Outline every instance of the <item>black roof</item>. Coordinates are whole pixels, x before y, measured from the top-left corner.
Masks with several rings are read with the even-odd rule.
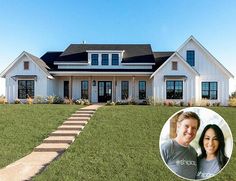
[[[153,53],[155,60],[155,66],[153,66],[154,71],[155,70],[161,66],[173,53],[174,55],[174,52],[172,51],[167,51],[165,52],[153,52]]]
[[[54,65],[54,60],[55,62],[58,58],[63,52],[47,52],[39,59],[41,59],[49,66],[51,70],[57,69],[57,67],[58,66]]]
[[[125,50],[124,51],[122,62],[123,63],[155,63],[155,62],[152,50],[150,44],[71,44],[60,56],[57,61],[74,61],[87,62],[88,60],[88,53],[85,51],[94,50],[110,50],[117,51],[115,50],[121,51]]]
[[[137,70],[131,69],[77,69],[70,70],[66,69],[64,70],[62,69],[58,70],[57,65],[54,65],[54,61],[70,61],[74,61],[82,63],[88,63],[88,55],[87,51],[94,50],[102,51],[100,50],[109,51],[124,51],[122,63],[154,63],[152,71],[154,71],[162,65],[174,52],[153,52],[150,44],[72,44],[67,48],[66,48],[64,52],[60,51],[54,52],[46,52],[41,58],[50,68],[51,71],[99,71],[110,72],[115,71],[126,72],[130,71],[131,72],[140,71],[145,72],[149,72],[150,70],[141,69]]]

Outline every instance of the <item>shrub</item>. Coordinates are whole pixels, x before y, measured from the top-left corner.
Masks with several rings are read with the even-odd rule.
[[[35,96],[33,102],[35,104],[43,104],[47,103],[47,99],[46,99],[42,96]]]
[[[107,101],[106,105],[109,106],[114,106],[116,104],[112,101]]]
[[[230,98],[228,104],[228,105],[232,107],[236,107],[236,98]]]
[[[185,103],[182,101],[180,101],[180,106],[183,107],[185,106]]]
[[[220,107],[218,106],[220,106],[220,102],[215,102],[211,105],[214,106]]]
[[[29,105],[33,104],[33,99],[30,97],[29,96],[26,100],[26,104],[31,104]]]
[[[49,104],[53,104],[54,100],[54,97],[56,96],[48,96],[45,101],[45,102]]]
[[[64,101],[61,97],[57,96],[54,96],[53,100],[53,104],[62,104]]]
[[[65,104],[73,104],[73,101],[71,99],[65,98],[63,102]]]
[[[4,97],[6,96],[0,96],[0,104],[4,104],[8,103],[6,98]]]
[[[204,106],[202,107],[210,106],[211,105],[208,99],[202,99],[195,104],[198,106]]]
[[[22,104],[22,103],[19,99],[15,99],[14,103],[17,104]]]

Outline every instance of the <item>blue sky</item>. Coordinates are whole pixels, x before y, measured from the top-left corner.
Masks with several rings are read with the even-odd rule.
[[[4,70],[22,51],[27,51],[38,57],[42,56],[47,51],[63,51],[70,43],[80,43],[85,40],[88,43],[147,43],[152,45],[153,50],[158,51],[175,51],[191,34],[206,48],[232,73],[236,76],[236,58],[233,53],[236,52],[236,23],[235,25],[236,13],[235,9],[236,5],[236,0],[180,0],[148,0],[144,1],[138,0],[65,0],[57,1],[53,0],[49,1],[43,0],[16,0],[6,1],[0,0],[0,72]],[[236,90],[236,79],[230,82],[230,91]],[[2,94],[4,85],[2,81],[0,83],[0,95]]]

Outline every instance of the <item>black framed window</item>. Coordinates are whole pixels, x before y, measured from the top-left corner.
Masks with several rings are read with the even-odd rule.
[[[69,98],[69,81],[64,81],[64,98]]]
[[[169,80],[167,81],[166,82],[166,98],[169,99],[183,99],[183,81],[181,81],[177,80],[179,81]]]
[[[129,82],[127,81],[121,81],[121,99],[123,100],[128,99],[129,95]]]
[[[91,54],[91,65],[98,65],[98,54]]]
[[[18,98],[21,99],[25,99],[29,97],[34,98],[34,80],[18,80]]]
[[[188,64],[192,66],[195,66],[195,51],[193,50],[187,50],[186,55],[187,53],[186,57]]]
[[[146,81],[139,81],[139,99],[146,99]]]
[[[119,65],[119,55],[117,54],[112,54],[112,65]]]
[[[102,65],[109,65],[109,58],[108,54],[102,54]]]
[[[84,99],[88,99],[88,81],[81,81],[81,98]]]
[[[217,99],[217,91],[218,87],[217,82],[202,82],[202,98],[210,99],[213,100]]]

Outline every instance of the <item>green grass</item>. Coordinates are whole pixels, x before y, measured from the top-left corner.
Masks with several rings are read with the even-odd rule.
[[[181,180],[170,171],[164,164],[160,156],[159,149],[159,135],[163,125],[168,118],[180,108],[170,107],[134,106],[113,106],[105,107],[99,109],[80,135],[67,151],[63,154],[61,158],[55,161],[40,175],[34,178],[38,181],[51,180],[66,180],[70,181],[75,180],[127,180]],[[236,167],[236,155],[234,151],[229,164],[218,176],[210,180],[236,180],[236,175],[235,171]],[[219,113],[229,124],[233,133],[236,131],[236,109],[232,108],[224,108],[213,108],[213,110]],[[235,139],[236,134],[233,135]]]
[[[0,168],[1,168],[15,161],[32,152],[33,148],[40,144],[44,138],[46,138],[48,134],[55,130],[58,126],[62,124],[63,120],[70,116],[74,112],[79,109],[79,106],[71,105],[0,105]]]

